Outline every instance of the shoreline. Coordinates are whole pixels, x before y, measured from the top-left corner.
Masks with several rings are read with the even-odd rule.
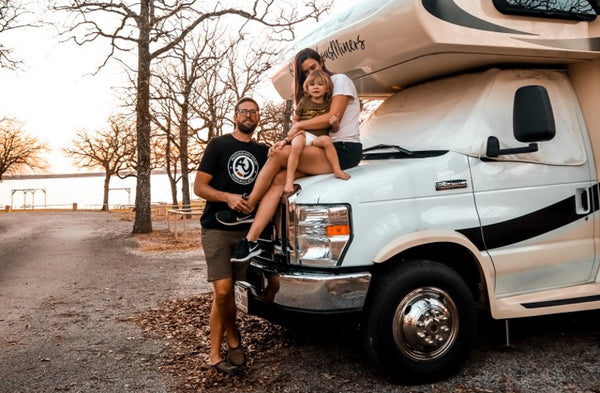
[[[94,177],[104,177],[106,173],[102,172],[85,172],[83,173],[47,173],[31,174],[27,174],[5,175],[0,182],[15,180],[40,179],[67,178]],[[161,175],[162,174],[167,174],[166,170],[153,170],[151,174]],[[136,172],[127,172],[126,177],[136,177]],[[113,175],[110,177],[117,177],[119,176]]]

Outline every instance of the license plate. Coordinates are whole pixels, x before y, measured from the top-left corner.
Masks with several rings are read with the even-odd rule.
[[[237,309],[245,313],[248,313],[248,294],[251,286],[247,283],[242,281],[237,281],[235,284],[235,301]]]

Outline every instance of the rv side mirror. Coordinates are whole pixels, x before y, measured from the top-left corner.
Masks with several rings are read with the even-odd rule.
[[[500,149],[500,143],[497,137],[492,136],[488,137],[486,153],[487,157],[496,157],[500,155],[527,153],[538,151],[538,145],[534,142],[551,140],[555,135],[555,124],[552,109],[547,91],[544,86],[533,85],[520,87],[515,93],[513,112],[513,132],[516,139],[521,142],[530,142],[528,146],[504,149]]]
[[[534,142],[551,140],[555,135],[555,125],[553,113],[546,87],[535,85],[520,87],[515,93],[513,112],[513,130],[515,138],[521,142]]]

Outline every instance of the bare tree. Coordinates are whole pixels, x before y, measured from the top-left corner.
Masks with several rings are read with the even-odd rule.
[[[507,0],[508,5],[519,6],[528,9],[535,9],[545,11],[564,11],[576,13],[589,13],[592,9],[598,10],[599,0],[570,0],[566,1],[546,0]]]
[[[0,0],[0,34],[6,33],[12,30],[32,25],[23,21],[23,16],[28,13],[22,1],[16,0]],[[4,46],[0,40],[0,67],[15,70],[23,63],[13,56],[13,48]]]
[[[100,130],[91,134],[84,130],[78,132],[71,146],[63,149],[66,154],[74,159],[79,167],[102,168],[105,174],[103,196],[102,211],[108,211],[109,195],[109,188],[111,176],[116,175],[121,178],[132,176],[132,164],[135,160],[135,129],[132,123],[128,121],[122,116],[112,116],[109,120],[109,129]]]
[[[311,18],[316,18],[329,8],[329,3],[320,8],[310,0],[300,13],[294,2],[281,0],[253,0],[239,3],[239,7],[228,7],[219,2],[204,2],[192,0],[143,0],[137,1],[99,0],[53,0],[52,9],[71,13],[75,18],[71,26],[64,33],[71,36],[79,45],[99,39],[107,39],[111,45],[104,64],[118,51],[135,51],[137,59],[137,90],[136,99],[138,168],[136,194],[136,211],[133,233],[147,233],[152,231],[150,204],[150,160],[151,150],[150,137],[151,133],[150,100],[151,66],[153,60],[169,52],[204,21],[230,15],[240,17],[243,22],[239,30],[244,29],[247,22],[256,22],[273,30],[275,34],[287,34],[293,36],[293,26],[302,21]],[[182,20],[185,26],[179,34],[173,35],[177,26],[181,26]]]
[[[218,39],[223,34],[213,22],[211,26],[204,24],[198,34],[192,33],[173,48],[168,55],[160,59],[159,66],[154,75],[156,81],[152,96],[154,103],[151,107],[151,113],[153,120],[166,138],[164,145],[168,150],[163,155],[172,190],[173,204],[176,205],[176,183],[181,179],[182,201],[184,209],[189,207],[191,203],[188,173],[192,170],[188,161],[188,146],[190,142],[189,136],[197,132],[193,126],[194,108],[198,106],[199,97],[196,85],[204,79],[209,66],[213,66],[216,60],[223,56],[223,51],[230,49],[233,45],[221,50]],[[176,176],[179,168],[180,175]]]
[[[151,113],[153,123],[157,126],[157,140],[155,152],[157,166],[165,169],[167,175],[169,180],[171,190],[172,208],[178,208],[177,183],[180,178],[179,164],[180,156],[179,144],[177,140],[177,131],[175,125],[173,102],[164,98],[160,98],[155,100],[152,106]]]
[[[30,136],[22,129],[23,124],[14,119],[5,117],[0,120],[0,182],[2,179],[3,175],[13,173],[26,167],[32,169],[38,168],[42,169],[46,167],[46,162],[40,155],[48,150],[46,144],[40,142],[37,138]]]
[[[359,118],[360,124],[363,124],[377,109],[384,101],[384,99],[361,99],[360,102],[361,109]]]
[[[270,102],[262,105],[260,113],[260,123],[257,135],[257,141],[270,145],[284,137],[289,129],[291,111],[288,106],[291,108],[291,99],[277,104]]]
[[[197,117],[204,123],[193,136],[198,143],[204,146],[213,138],[222,134],[229,127],[233,128],[233,111],[235,104],[241,97],[253,94],[265,77],[265,73],[271,66],[275,53],[268,50],[262,45],[250,42],[244,47],[238,40],[233,47],[208,63],[201,82],[197,86],[199,97],[198,105],[193,108]],[[201,157],[197,156],[192,158],[192,162],[197,165]]]
[[[231,124],[231,113],[236,102],[240,97],[250,94],[264,77],[264,73],[270,66],[274,53],[260,48],[260,44],[250,41],[243,35],[235,35],[228,38],[227,32],[219,28],[218,24],[213,22],[204,25],[179,44],[166,56],[160,59],[159,65],[154,74],[155,79],[152,110],[153,120],[159,127],[166,139],[163,144],[172,151],[163,154],[172,188],[176,187],[176,182],[181,180],[182,198],[184,207],[190,206],[189,175],[197,166],[205,146],[212,137],[222,134],[224,128]],[[178,153],[179,166],[173,164],[173,149]],[[175,204],[176,192],[172,190],[173,199]],[[181,176],[176,176],[177,169],[181,172]],[[177,128],[179,137],[174,137]]]

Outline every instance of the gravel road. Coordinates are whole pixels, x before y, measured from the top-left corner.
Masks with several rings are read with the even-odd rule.
[[[201,250],[181,251],[140,252],[136,238],[129,234],[133,225],[109,213],[33,213],[0,214],[0,392],[238,392],[600,392],[600,311],[511,321],[511,348],[502,346],[504,324],[483,319],[477,344],[469,361],[457,375],[439,383],[416,386],[404,386],[391,383],[376,372],[363,357],[357,333],[352,329],[300,335],[253,317],[241,316],[240,321],[244,335],[243,341],[251,356],[250,363],[240,376],[224,378],[202,369],[206,356],[206,337],[210,286],[205,281],[205,269]]]

